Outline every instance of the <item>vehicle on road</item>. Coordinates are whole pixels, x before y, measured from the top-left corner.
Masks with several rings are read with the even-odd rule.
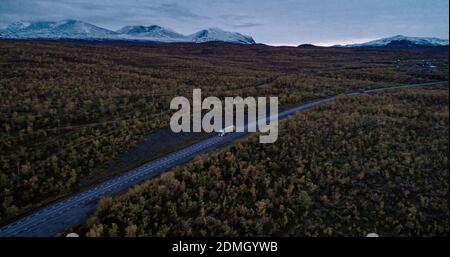
[[[219,131],[219,136],[221,137],[226,135],[226,134],[234,132],[235,128],[235,127],[233,124],[232,126],[228,126],[220,130]]]
[[[357,93],[361,93],[362,94],[366,92],[366,88],[361,88],[356,90]]]

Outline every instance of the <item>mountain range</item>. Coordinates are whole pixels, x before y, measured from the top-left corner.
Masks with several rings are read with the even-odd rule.
[[[15,22],[0,30],[0,38],[7,39],[49,39],[53,40],[62,39],[93,40],[127,40],[140,41],[163,42],[167,43],[180,42],[199,43],[219,41],[224,42],[242,44],[254,44],[255,42],[252,37],[235,32],[230,32],[217,28],[210,28],[202,30],[190,35],[184,35],[170,29],[155,25],[147,26],[137,25],[139,26],[127,26],[115,31],[110,30],[96,26],[92,24],[77,20],[63,20],[65,21],[51,22],[46,21],[38,22]]]
[[[339,45],[333,46],[335,47],[358,48],[390,48],[395,49],[416,48],[436,47],[449,46],[449,40],[436,38],[432,37],[409,37],[401,35],[396,35],[396,36],[384,38],[363,43],[359,44]]]
[[[21,21],[12,23],[5,28],[0,30],[0,39],[46,39],[55,40],[64,39],[87,40],[116,40],[171,43],[181,42],[192,43],[217,42],[223,42],[241,44],[255,44],[254,38],[235,32],[230,32],[217,28],[212,28],[204,29],[189,35],[184,35],[173,30],[156,25],[145,26],[141,25],[133,26],[126,26],[116,31],[107,29],[85,22],[78,20],[64,20],[55,22],[48,21],[32,22],[25,22]],[[358,44],[338,45],[332,47],[353,48],[372,48],[405,49],[436,47],[449,46],[449,40],[430,37],[411,37],[400,35],[389,37]],[[302,45],[301,47],[310,47],[313,45]]]

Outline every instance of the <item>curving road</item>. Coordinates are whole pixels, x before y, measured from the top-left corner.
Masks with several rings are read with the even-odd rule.
[[[91,212],[95,210],[97,202],[101,197],[112,196],[120,193],[137,184],[154,177],[171,168],[187,162],[200,154],[205,153],[220,146],[231,142],[238,138],[248,134],[245,132],[236,132],[223,137],[211,137],[194,144],[190,146],[143,165],[137,168],[116,177],[112,178],[84,191],[77,193],[62,200],[51,204],[26,216],[23,217],[10,224],[0,228],[0,237],[7,237],[50,236],[54,236],[58,233],[69,227],[79,224],[85,220]],[[302,104],[290,109],[281,112],[275,116],[268,117],[268,119],[283,119],[295,113],[304,111],[320,104],[335,100],[336,96],[333,96],[317,100]],[[365,93],[375,93],[405,87],[424,87],[445,84],[448,86],[447,80],[442,82],[435,82],[376,89],[355,91],[343,95],[352,96],[356,96]]]

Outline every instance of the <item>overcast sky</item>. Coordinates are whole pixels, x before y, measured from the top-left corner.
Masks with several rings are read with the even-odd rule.
[[[449,0],[227,0],[89,0],[0,0],[0,27],[17,20],[32,21],[53,21],[67,19],[79,19],[103,27],[116,30],[126,25],[159,25],[171,28],[181,33],[189,34],[206,27],[217,27],[250,35],[258,42],[274,45],[297,45],[303,43],[311,43],[322,45],[362,42],[377,38],[401,34],[411,36],[429,36],[449,39]]]

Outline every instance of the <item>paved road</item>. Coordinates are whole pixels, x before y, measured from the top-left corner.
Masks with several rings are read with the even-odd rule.
[[[51,204],[35,212],[23,217],[4,227],[0,228],[0,237],[7,237],[46,236],[53,236],[67,228],[81,223],[95,210],[98,200],[102,197],[115,195],[125,191],[129,188],[137,184],[154,177],[171,168],[187,162],[200,154],[204,153],[223,145],[229,143],[246,134],[236,132],[223,137],[211,137],[195,144],[156,160],[143,165],[135,169],[101,183],[88,189]],[[282,111],[276,116],[267,117],[269,119],[283,119],[295,113],[304,111],[320,104],[335,100],[336,96],[332,96],[327,98],[317,100],[302,104],[288,110]],[[423,87],[444,84],[448,86],[448,82],[435,82],[429,83],[401,86],[368,90],[358,90],[344,95],[351,96],[356,96],[365,93],[373,93],[405,87]]]

